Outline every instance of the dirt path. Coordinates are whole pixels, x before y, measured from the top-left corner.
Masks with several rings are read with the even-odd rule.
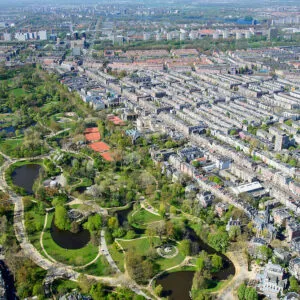
[[[242,250],[233,251],[226,253],[226,256],[231,260],[235,267],[235,274],[228,284],[221,289],[216,293],[217,295],[217,299],[224,300],[230,300],[237,299],[235,292],[240,284],[241,284],[247,279],[253,279],[255,278],[255,274],[253,271],[249,272],[248,269],[248,264],[246,256],[243,252],[243,248]]]

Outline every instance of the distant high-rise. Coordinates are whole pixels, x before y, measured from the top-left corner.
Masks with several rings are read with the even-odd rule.
[[[276,134],[275,139],[275,145],[274,150],[277,151],[281,151],[283,149],[288,147],[289,143],[289,137],[285,134]]]
[[[41,30],[43,31],[39,31],[38,34],[38,39],[41,40],[47,40],[47,31],[45,30]]]
[[[145,41],[150,40],[151,36],[152,35],[148,32],[144,32],[143,35],[143,40]]]
[[[184,41],[186,38],[186,33],[187,32],[183,31],[181,32],[180,33],[180,41]]]
[[[278,29],[276,28],[270,28],[268,32],[268,39],[271,40],[277,38],[278,34]]]
[[[3,36],[4,41],[11,41],[11,34],[9,33],[4,33]]]

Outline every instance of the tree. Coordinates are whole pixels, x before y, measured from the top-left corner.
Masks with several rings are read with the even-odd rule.
[[[211,258],[212,270],[212,272],[218,272],[223,266],[222,257],[216,254],[213,254]]]
[[[265,261],[267,261],[272,255],[272,251],[268,246],[264,245],[260,247],[259,247],[257,251],[258,251],[258,257]]]
[[[125,261],[127,270],[130,277],[139,283],[145,282],[145,281],[153,276],[153,263],[149,260],[144,260],[142,256],[135,251],[135,249],[131,249],[126,253],[125,257]]]
[[[154,292],[159,298],[161,296],[163,289],[163,288],[160,284],[156,286],[154,290]]]
[[[203,257],[198,257],[196,261],[196,267],[197,271],[201,271],[200,272],[205,268],[205,262]]]
[[[236,239],[240,234],[241,236],[241,230],[239,226],[231,226],[228,233],[229,237],[230,240],[232,241],[236,240]]]
[[[193,280],[192,289],[195,290],[206,289],[208,288],[208,284],[207,279],[203,274],[203,272],[197,271],[196,271],[194,275]]]
[[[155,237],[156,233],[156,232],[155,228],[151,225],[150,224],[147,228],[145,233],[148,238],[149,242],[151,247],[153,247],[153,238]]]
[[[174,226],[172,222],[171,221],[167,221],[169,222],[166,222],[166,232],[167,238],[172,238],[174,234]]]
[[[160,240],[162,240],[162,238],[166,233],[166,226],[165,221],[162,221],[155,223],[153,226],[157,235],[159,236]]]
[[[245,300],[256,300],[258,299],[258,295],[255,289],[251,287],[247,287],[246,291],[245,292]]]
[[[225,252],[228,246],[229,242],[229,238],[227,233],[225,232],[220,231],[216,233],[210,233],[208,236],[208,241],[209,245],[215,249],[215,250]]]
[[[63,206],[60,205],[55,208],[55,225],[61,230],[69,230],[70,228],[70,221],[67,212],[66,208]]]
[[[96,214],[88,217],[88,221],[83,225],[85,229],[89,230],[90,232],[94,231],[98,231],[101,228],[102,222],[101,216],[98,214]]]
[[[191,251],[191,241],[186,239],[184,239],[184,241],[183,239],[179,245],[180,253],[181,251],[183,255],[188,256],[190,255]]]
[[[115,217],[110,217],[108,221],[108,225],[109,229],[112,229],[113,230],[118,228],[119,226],[119,222],[117,218]]]
[[[74,220],[71,224],[70,231],[73,233],[78,233],[80,231],[80,227],[78,223],[75,221]]]
[[[102,284],[102,283],[99,282],[99,283],[93,285],[90,291],[90,295],[91,295],[93,299],[103,299],[104,295],[104,288]]]
[[[245,292],[247,287],[246,286],[243,282],[238,288],[238,292],[237,290],[239,300],[243,300],[245,296]]]
[[[83,293],[89,293],[94,283],[94,281],[89,279],[88,277],[82,274],[78,277],[78,285]]]
[[[258,299],[258,295],[255,289],[251,287],[247,287],[244,282],[239,287],[237,291],[238,296],[239,300],[256,300]]]
[[[290,291],[298,293],[300,289],[299,283],[298,282],[296,278],[294,277],[296,276],[291,276],[289,279],[290,287],[289,289]]]

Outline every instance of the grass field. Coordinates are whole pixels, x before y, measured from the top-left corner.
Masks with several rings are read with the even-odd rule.
[[[10,156],[13,151],[15,151],[16,148],[22,145],[22,139],[7,139],[3,140],[0,140],[0,151],[1,151],[5,154],[9,156]]]
[[[38,204],[33,202],[31,203],[23,200],[24,205],[25,225],[26,231],[28,235],[29,240],[40,253],[45,254],[42,252],[42,248],[40,244],[40,237],[42,230],[45,216],[43,215],[38,214],[34,212],[34,209],[37,205]],[[31,227],[34,226],[37,230],[34,232],[29,232],[29,227]],[[32,207],[28,208],[28,203]]]
[[[114,245],[109,245],[108,247],[110,254],[120,270],[123,272],[125,271],[124,266],[124,255],[122,251],[121,250],[117,250]]]
[[[146,228],[148,223],[156,222],[162,220],[162,219],[160,216],[152,214],[144,209],[139,209],[139,210],[130,214],[130,224],[134,226],[135,227],[142,228]]]
[[[27,94],[27,93],[24,89],[20,88],[17,88],[13,89],[9,92],[15,95],[16,96],[22,96]]]
[[[83,269],[77,270],[80,272],[91,275],[96,276],[106,276],[111,274],[111,268],[106,259],[102,256],[100,256],[96,262],[90,265]]]
[[[88,263],[94,259],[97,255],[98,251],[98,247],[93,245],[89,242],[86,246],[80,249],[66,249],[62,248],[56,244],[53,240],[51,236],[50,230],[53,217],[53,212],[48,217],[47,227],[44,234],[43,241],[44,247],[48,254],[58,261],[69,265],[78,266],[84,265]]]
[[[148,238],[139,238],[141,239],[130,240],[132,241],[118,240],[118,241],[124,249],[126,251],[127,251],[131,248],[132,249],[137,253],[143,256],[147,256],[148,252],[151,247],[150,242]],[[184,255],[179,252],[176,256],[172,258],[168,258],[158,257],[155,261],[155,263],[157,263],[159,267],[159,272],[179,264],[184,260]],[[161,245],[161,241],[158,237],[154,237],[153,240],[154,247]]]

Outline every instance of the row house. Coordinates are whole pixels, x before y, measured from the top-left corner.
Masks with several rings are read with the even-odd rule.
[[[239,99],[235,100],[235,103],[240,104],[238,105],[243,106],[248,109],[255,113],[257,117],[259,117],[263,119],[276,119],[275,115],[274,115],[270,113],[264,109],[262,109],[257,105],[258,101],[247,98],[246,102],[245,103],[244,99]]]
[[[264,268],[261,273],[257,274],[257,278],[259,282],[258,286],[260,290],[261,290],[267,295],[273,294],[276,297],[279,292],[284,292],[282,291],[286,289],[288,282],[287,275],[284,270],[280,265],[274,264],[269,261],[264,267]]]
[[[298,128],[295,128],[287,125],[283,123],[283,124],[280,125],[281,129],[289,133],[289,134],[293,134],[294,135],[298,133]]]
[[[291,275],[296,276],[294,277],[298,280],[300,280],[300,258],[298,257],[291,259],[289,263],[289,271]]]
[[[291,210],[298,215],[300,215],[300,205],[299,200],[298,200],[293,197],[292,198],[292,194],[286,191],[279,188],[278,186],[274,185],[270,190],[270,196],[275,198],[281,202],[287,208]]]
[[[273,210],[272,211],[272,217],[273,215],[274,224],[281,226],[285,226],[288,219],[291,217],[287,209],[285,208],[278,208]]]
[[[196,196],[196,199],[200,206],[204,207],[202,208],[208,208],[206,207],[211,206],[214,199],[215,198],[213,194],[210,191],[206,191],[202,193],[198,193]]]
[[[290,219],[287,223],[286,227],[287,233],[287,238],[288,242],[290,242],[295,238],[300,237],[300,225],[296,220]]]
[[[253,172],[249,172],[249,169],[238,165],[239,164],[233,163],[232,163],[230,167],[230,171],[231,173],[239,178],[244,181],[249,182],[249,183],[254,181],[258,179],[257,178],[256,173]]]
[[[298,109],[300,106],[300,99],[294,97],[284,93],[273,94],[275,100],[279,101],[285,104],[285,105],[291,107],[288,109]]]
[[[300,253],[300,237],[296,237],[292,239],[290,243],[290,248],[291,250],[299,255]]]
[[[224,214],[225,213],[228,211],[229,207],[230,206],[226,203],[222,202],[218,202],[215,206],[215,213],[220,217],[222,217]]]
[[[269,156],[269,153],[262,151],[254,151],[253,155],[254,155],[257,157],[266,164],[267,164],[272,167],[283,172],[292,177],[296,176],[296,168],[284,163]]]

